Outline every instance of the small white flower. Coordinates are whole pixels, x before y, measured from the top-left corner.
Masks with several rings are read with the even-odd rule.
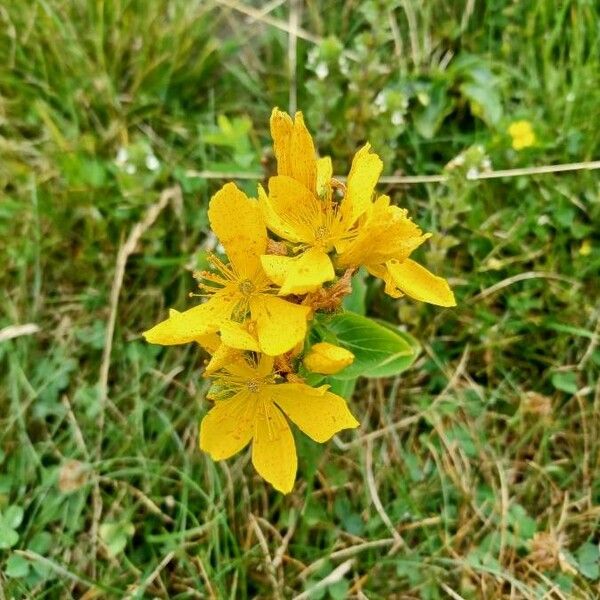
[[[403,112],[398,110],[397,110],[392,113],[391,117],[391,121],[393,125],[398,126],[403,125],[405,121]]]
[[[322,62],[319,62],[315,69],[315,73],[316,73],[318,79],[322,80],[326,78],[328,76],[329,72],[328,66],[325,62],[321,61]]]
[[[319,57],[319,50],[317,47],[313,46],[309,51],[307,56],[308,64],[311,65],[315,64],[317,60]]]
[[[344,76],[348,76],[350,72],[350,67],[349,62],[346,56],[342,54],[339,58],[338,63],[340,71]]]
[[[551,218],[550,220],[549,216],[544,214],[545,215],[540,215],[538,219],[537,220],[537,224],[541,226],[547,225],[551,223]]]
[[[379,112],[384,113],[387,109],[387,100],[386,95],[384,91],[380,91],[377,95],[374,101],[375,106],[378,108]]]
[[[470,167],[467,171],[466,176],[467,180],[474,180],[478,178],[479,174],[479,170],[475,167]]]
[[[120,167],[124,166],[127,161],[129,157],[128,150],[124,147],[120,147],[117,152],[117,154],[115,159],[115,163]]]
[[[131,163],[128,163],[125,167],[125,171],[127,174],[132,175],[136,173],[136,169],[137,170],[135,165]]]
[[[160,166],[160,162],[154,154],[150,154],[146,156],[146,158],[145,163],[148,170],[153,171],[154,171],[158,170]]]
[[[487,157],[482,160],[481,165],[480,165],[483,171],[490,171],[491,169],[491,160]]]

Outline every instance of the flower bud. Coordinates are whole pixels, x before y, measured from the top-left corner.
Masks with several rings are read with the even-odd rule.
[[[304,365],[309,371],[322,374],[331,375],[337,373],[349,365],[354,361],[354,355],[349,351],[341,347],[325,342],[320,342],[312,346],[304,358]]]

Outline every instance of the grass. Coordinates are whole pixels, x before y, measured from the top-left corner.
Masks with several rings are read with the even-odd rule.
[[[33,323],[40,331],[0,342],[0,585],[2,598],[416,598],[598,598],[600,386],[598,275],[600,268],[600,188],[596,172],[468,182],[463,174],[489,160],[496,169],[600,158],[600,9],[586,0],[476,3],[368,1],[291,3],[304,29],[323,41],[318,44],[298,39],[297,97],[323,153],[333,154],[336,173],[346,173],[351,154],[367,138],[386,162],[386,173],[435,174],[461,152],[465,161],[446,184],[385,188],[427,228],[437,233],[420,258],[451,279],[459,305],[450,311],[384,297],[377,284],[369,288],[370,314],[400,323],[424,344],[419,362],[399,379],[360,383],[351,403],[362,428],[322,447],[298,439],[301,469],[294,493],[282,498],[253,474],[247,454],[217,465],[197,450],[197,425],[206,408],[200,351],[192,347],[160,348],[146,345],[138,335],[170,307],[188,307],[192,269],[203,262],[207,245],[206,205],[221,182],[194,177],[194,171],[272,172],[267,123],[272,106],[287,107],[290,94],[287,33],[230,8],[231,2],[17,0],[0,4],[0,283],[0,328]],[[176,190],[126,262],[103,402],[102,363],[110,317],[110,294],[120,247],[164,190]],[[507,128],[517,118],[532,122],[538,142],[519,153],[511,149]],[[285,30],[291,5],[273,3],[269,17]]]

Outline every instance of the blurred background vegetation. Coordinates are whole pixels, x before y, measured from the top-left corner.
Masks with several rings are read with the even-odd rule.
[[[599,347],[600,187],[597,171],[469,182],[467,172],[600,158],[600,7],[595,0],[458,0],[238,1],[234,0],[2,0],[0,4],[0,291],[0,398],[0,598],[450,598],[598,598],[599,593],[600,450],[600,351]],[[199,348],[147,346],[138,335],[171,308],[190,306],[191,275],[215,241],[207,236],[206,203],[221,183],[202,172],[271,174],[274,168],[267,123],[272,107],[295,108],[302,109],[322,153],[332,155],[336,173],[346,174],[352,153],[368,139],[385,161],[385,174],[438,174],[453,160],[447,184],[379,186],[435,235],[419,257],[425,265],[451,279],[459,307],[448,310],[386,298],[376,282],[368,291],[370,314],[397,322],[424,344],[414,368],[396,379],[359,383],[351,403],[362,427],[323,447],[298,440],[301,469],[294,493],[282,498],[253,474],[247,454],[217,465],[197,450],[197,424],[206,410]],[[163,191],[175,187],[166,206],[128,259],[119,300],[104,411],[101,368],[117,254],[132,229]],[[516,152],[507,128],[520,119],[532,124],[536,144]],[[22,324],[34,324],[40,331],[11,338]],[[238,181],[251,194],[256,181]]]

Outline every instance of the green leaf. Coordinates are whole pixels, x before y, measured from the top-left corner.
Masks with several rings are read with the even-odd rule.
[[[30,541],[27,548],[43,556],[47,554],[51,547],[53,538],[51,534],[45,531],[43,531],[34,535]]]
[[[352,286],[352,292],[343,299],[343,306],[345,310],[356,313],[360,315],[364,315],[366,311],[366,306],[365,302],[367,289],[367,285],[365,281],[366,273],[362,267],[352,278],[351,284]]]
[[[571,372],[554,372],[551,377],[551,381],[554,387],[559,390],[571,394],[576,394],[578,391],[578,387],[575,373]]]
[[[365,524],[359,513],[355,509],[346,497],[340,497],[335,501],[334,508],[335,515],[340,519],[343,529],[353,535],[360,536],[364,534],[365,528]]]
[[[18,542],[19,536],[17,532],[13,529],[7,526],[7,524],[0,520],[0,549],[7,549],[12,547]]]
[[[460,82],[459,89],[462,95],[469,103],[472,113],[490,125],[498,125],[503,116],[503,108],[500,92],[499,79],[490,69],[487,63],[480,57],[468,54],[461,54],[454,62],[449,72],[450,75],[455,77]]]
[[[19,506],[15,505],[11,505],[4,511],[3,518],[4,522],[11,528],[16,529],[21,525],[23,519],[24,513],[23,508]]]
[[[341,379],[337,377],[331,376],[324,381],[330,385],[330,391],[346,399],[350,399],[354,392],[356,386],[357,378],[347,379]]]
[[[332,599],[337,600],[343,600],[348,598],[348,592],[350,587],[349,582],[345,579],[341,580],[328,586],[328,592]]]
[[[512,529],[518,536],[520,540],[528,540],[532,538],[536,531],[536,521],[530,517],[524,507],[519,504],[512,504],[508,511],[508,521]]]
[[[440,127],[444,119],[452,110],[452,104],[448,97],[446,89],[446,82],[436,82],[431,87],[427,95],[428,101],[422,110],[418,112],[414,119],[414,124],[416,129],[421,136],[427,139],[432,139]]]
[[[418,355],[419,345],[412,337],[389,324],[377,321],[354,313],[346,312],[321,319],[320,324],[330,339],[335,339],[335,343],[351,351],[355,356],[353,364],[345,368],[342,373],[336,375],[335,379],[347,380],[362,376],[374,378],[395,376],[410,367]]]
[[[492,87],[484,86],[474,82],[472,83],[465,83],[460,86],[461,93],[469,100],[472,112],[476,116],[480,117],[490,125],[496,125],[502,119],[502,107],[499,93]]]
[[[23,557],[17,554],[12,554],[8,559],[6,563],[5,572],[7,576],[14,578],[21,578],[27,576],[29,572],[30,567],[30,563]]]
[[[600,551],[598,545],[588,542],[586,542],[579,547],[576,552],[576,558],[580,572],[586,577],[592,580],[596,580],[600,578]]]
[[[109,554],[113,557],[121,553],[125,548],[129,538],[134,534],[134,526],[130,523],[105,523],[100,526],[99,530],[100,536],[107,548]]]
[[[308,580],[306,583],[306,588],[308,595],[309,600],[321,600],[325,597],[327,593],[327,589],[323,587],[316,590],[312,592],[312,588],[316,586],[318,582],[317,580]]]

